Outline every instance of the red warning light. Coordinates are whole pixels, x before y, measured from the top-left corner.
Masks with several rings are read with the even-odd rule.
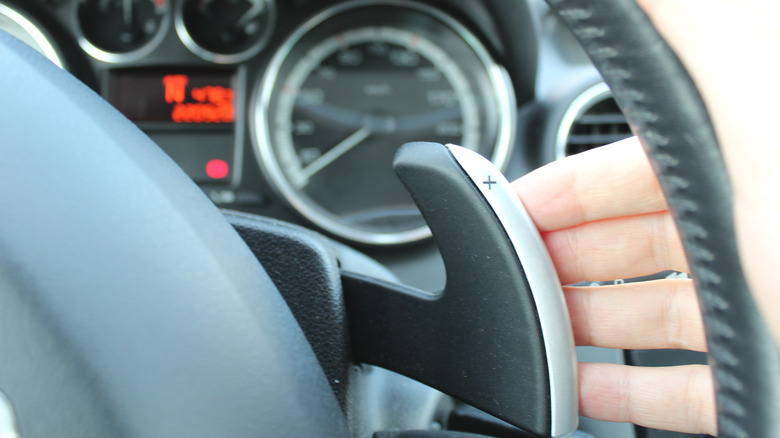
[[[227,162],[223,160],[219,159],[213,159],[208,161],[205,168],[207,176],[213,179],[222,179],[228,176],[229,172],[229,166]]]

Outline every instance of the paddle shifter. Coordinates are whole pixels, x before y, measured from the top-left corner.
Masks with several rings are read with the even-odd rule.
[[[536,435],[550,437],[565,437],[575,432],[577,425],[577,392],[576,361],[569,317],[558,278],[545,247],[532,221],[507,181],[490,162],[468,149],[431,143],[408,143],[400,149],[394,162],[396,172],[411,194],[432,231],[444,260],[447,276],[445,290],[434,294],[383,283],[356,274],[344,273],[343,280],[354,360],[384,367],[418,380]]]

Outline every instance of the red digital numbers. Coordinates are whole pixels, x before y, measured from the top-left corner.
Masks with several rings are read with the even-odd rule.
[[[232,88],[216,85],[188,88],[190,81],[189,76],[184,74],[170,74],[163,77],[162,81],[164,88],[165,101],[173,106],[171,113],[171,121],[178,123],[232,123],[235,118],[233,100],[234,102],[234,93]],[[189,97],[187,92],[189,89]]]

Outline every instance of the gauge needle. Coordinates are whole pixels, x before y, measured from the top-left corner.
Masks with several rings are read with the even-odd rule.
[[[125,26],[129,26],[133,24],[133,4],[132,0],[124,0],[123,4],[124,20]]]
[[[363,127],[353,133],[310,164],[302,171],[302,182],[301,186],[305,186],[312,176],[330,164],[370,136],[372,132],[369,127]]]
[[[253,19],[264,11],[266,2],[265,0],[255,0],[253,6],[245,13],[240,17],[236,24],[236,28],[240,29],[244,27]]]

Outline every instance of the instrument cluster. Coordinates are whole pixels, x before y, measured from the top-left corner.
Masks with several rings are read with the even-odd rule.
[[[459,144],[483,154],[500,167],[507,166],[516,142],[517,96],[527,95],[534,82],[520,79],[504,66],[496,12],[486,5],[502,1],[462,2],[451,0],[351,0],[347,1],[269,0],[0,0],[0,29],[8,31],[87,83],[160,145],[217,205],[283,219],[311,226],[350,243],[372,246],[395,246],[427,239],[430,234],[408,194],[393,175],[391,161],[396,149],[410,140]],[[524,77],[533,77],[534,62],[529,62]],[[536,50],[533,43],[521,50]]]

